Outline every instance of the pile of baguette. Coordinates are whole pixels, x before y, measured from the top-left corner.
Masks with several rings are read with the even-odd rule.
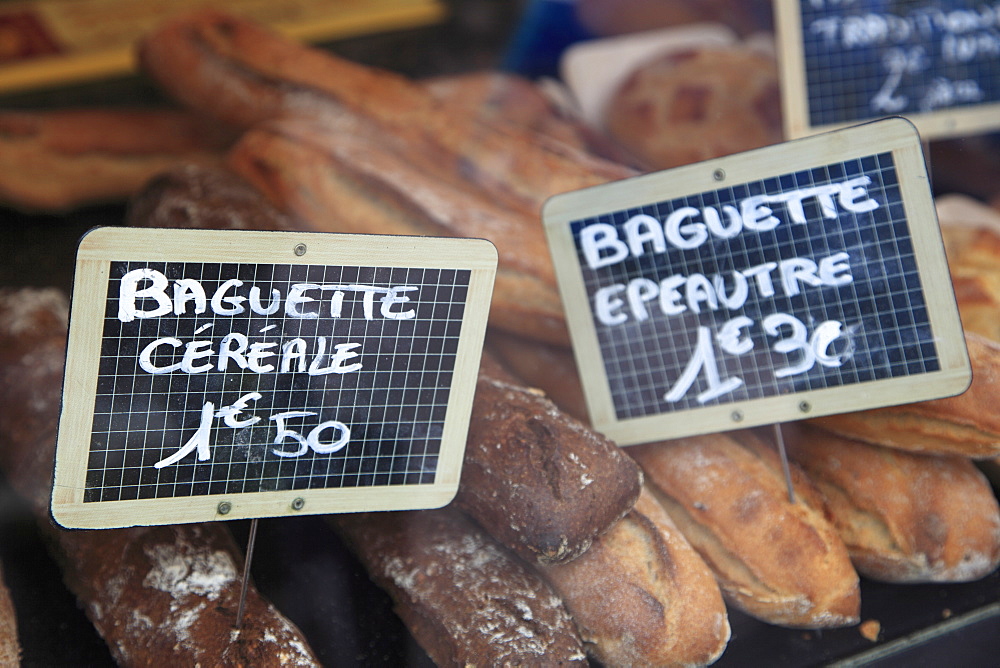
[[[90,145],[71,129],[72,115],[0,119],[4,142],[34,141],[40,157],[66,166],[59,174],[104,174],[123,162],[143,172],[117,195],[130,197],[127,225],[233,228],[483,237],[497,245],[500,260],[484,357],[476,391],[460,490],[452,505],[436,510],[330,516],[329,521],[378,585],[385,589],[413,637],[438,666],[546,665],[667,666],[711,665],[723,654],[730,639],[730,608],[770,624],[806,630],[859,625],[861,577],[896,583],[973,581],[1000,567],[1000,507],[982,467],[1000,456],[1000,345],[996,314],[1000,305],[1000,226],[945,226],[974,371],[973,387],[958,398],[821,419],[785,428],[795,498],[790,496],[770,432],[745,430],[621,448],[589,427],[539,212],[551,195],[636,175],[642,167],[626,164],[614,143],[560,110],[530,82],[493,72],[418,81],[359,65],[296,43],[236,16],[204,11],[174,19],[146,37],[137,48],[142,70],[183,111],[162,112],[192,131],[164,132],[159,138],[179,137],[166,164],[126,157],[123,147]],[[316,665],[306,637],[252,588],[244,629],[232,631],[241,556],[220,524],[69,533],[50,526],[47,512],[67,321],[67,298],[52,289],[0,290],[0,468],[20,493],[31,500],[74,592],[121,665],[153,665],[168,657],[187,665]],[[110,191],[24,192],[23,185],[0,184],[0,198],[19,208],[58,210],[108,198]],[[986,206],[964,203],[986,220],[1000,217]]]

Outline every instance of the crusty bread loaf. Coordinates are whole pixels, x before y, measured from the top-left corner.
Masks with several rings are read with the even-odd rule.
[[[4,580],[2,566],[0,566],[0,666],[7,666],[14,668],[20,665],[20,647],[18,639],[17,618],[9,590]]]
[[[80,109],[54,111],[11,111],[0,113],[0,203],[33,212],[60,212],[91,204],[113,201],[123,201],[159,171],[181,163],[221,165],[222,154],[233,138],[229,132],[193,114],[165,109]]]
[[[64,578],[121,666],[161,665],[165,660],[179,665],[256,666],[318,666],[303,636],[250,585],[242,629],[233,630],[241,591],[242,556],[225,527],[218,523],[97,531],[68,531],[57,528],[50,522],[48,510],[65,351],[68,303],[55,289],[0,290],[0,404],[0,464],[15,490],[30,502],[63,570]]]
[[[962,194],[936,198],[936,207],[947,254],[958,306],[965,331],[979,334],[995,342],[1000,342],[1000,229],[1000,207],[991,207]],[[994,485],[1000,487],[1000,455],[977,462]]]
[[[463,112],[474,116],[487,125],[512,124],[564,143],[579,150],[626,165],[631,157],[604,134],[586,123],[564,105],[559,105],[540,83],[513,73],[491,70],[481,70],[458,74],[441,75],[418,81],[421,86],[452,112]]]
[[[714,572],[728,601],[754,617],[776,625],[811,628],[836,627],[858,623],[860,598],[858,576],[852,566],[845,545],[822,514],[806,503],[790,501],[781,471],[725,433],[629,447],[627,451],[640,463],[656,499],[661,503],[681,531]]]
[[[949,264],[953,272],[990,273],[1000,272],[997,261],[1000,256],[1000,212],[995,209],[969,197],[957,195],[951,195],[935,199],[936,207]]]
[[[966,332],[973,332],[1000,343],[1000,270],[991,272],[955,271],[952,275],[952,281],[963,327]],[[1000,261],[999,253],[996,261]]]
[[[1000,397],[1000,344],[972,332],[966,332],[965,338],[973,371],[972,383],[968,390],[958,396],[882,408],[827,416],[809,420],[812,424],[842,436],[906,450],[939,454],[953,454],[976,458],[986,458],[1000,455],[1000,414],[996,410]]]
[[[958,305],[964,329],[975,332],[995,341],[1000,341],[1000,231],[1000,212],[966,196],[952,195],[936,199],[936,206]]]
[[[298,119],[271,123],[248,131],[233,149],[229,161],[233,169],[265,194],[278,208],[319,231],[415,235],[479,237],[491,240],[498,249],[499,262],[491,307],[491,325],[549,341],[569,341],[551,259],[541,225],[526,216],[498,206],[476,192],[440,180],[404,160],[376,135],[362,133],[346,135],[315,122]]]
[[[152,178],[129,199],[125,224],[138,227],[164,227],[214,229],[292,230],[298,229],[295,221],[286,216],[271,204],[260,192],[234,173],[223,168],[189,164],[165,170]]]
[[[373,580],[392,596],[395,608],[421,646],[438,666],[587,665],[581,642],[561,600],[535,571],[506,550],[452,507],[437,510],[330,515],[331,524],[340,531],[365,566]]]
[[[356,122],[350,115],[362,116],[365,123],[378,125],[383,134],[399,139],[401,147],[420,168],[447,180],[459,180],[487,190],[491,197],[537,217],[545,200],[552,195],[633,175],[634,171],[511,123],[484,123],[461,108],[453,112],[416,83],[396,74],[350,62],[319,49],[306,47],[248,20],[212,11],[198,11],[166,22],[139,43],[140,66],[170,96],[189,107],[244,128],[283,116],[322,118],[324,123],[340,125],[343,133],[350,133]]]
[[[493,328],[487,333],[486,348],[523,383],[541,390],[563,411],[588,424],[589,416],[585,397],[572,350],[564,346],[545,343]]]
[[[405,77],[381,69],[365,67],[316,48],[310,48],[252,20],[210,9],[184,14],[161,23],[137,44],[137,56],[140,68],[166,93],[181,103],[232,125],[244,128],[281,116],[323,113],[335,108],[361,109],[380,115],[419,114],[434,106],[433,99]]]
[[[565,602],[579,630],[589,654],[606,666],[701,666],[711,664],[723,653],[731,634],[725,605],[713,574],[676,528],[664,510],[648,491],[644,490],[633,509],[607,533],[597,539],[589,550],[571,563],[541,567],[542,571]]]
[[[831,519],[849,549],[854,564],[862,575],[887,582],[959,582],[980,579],[1000,566],[1000,509],[987,480],[969,459],[963,457],[926,455],[886,448],[839,437],[805,425],[792,425],[787,428],[786,446],[791,459],[801,466],[824,494]]]
[[[773,55],[752,47],[734,45],[727,47],[706,47],[662,54],[635,68],[610,98],[603,112],[604,125],[610,136],[632,154],[644,168],[652,170],[670,168],[778,143],[782,137],[777,65]]]
[[[587,550],[595,538],[615,524],[633,506],[640,490],[642,475],[638,467],[614,443],[558,410],[550,401],[536,392],[481,374],[476,390],[460,487],[454,503],[472,516],[494,536],[530,562],[559,563],[572,560]]]

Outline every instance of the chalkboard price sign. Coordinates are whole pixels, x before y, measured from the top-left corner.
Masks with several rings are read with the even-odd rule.
[[[780,58],[785,125],[788,137],[797,137],[832,128],[900,114],[914,122],[924,139],[970,134],[1000,127],[1000,6],[975,0],[774,0]]]
[[[496,249],[485,240],[266,232],[100,228],[83,237],[78,253],[52,506],[53,517],[66,527],[96,528],[311,513],[434,507],[449,502],[457,487],[496,264]]]
[[[894,118],[715,160],[560,195],[546,203],[544,218],[593,425],[623,445],[771,423],[958,394],[968,386],[971,375],[917,133],[908,121]]]

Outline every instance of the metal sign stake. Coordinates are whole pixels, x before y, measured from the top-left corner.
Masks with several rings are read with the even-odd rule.
[[[789,500],[792,504],[796,502],[791,475],[789,462],[787,456],[780,423],[775,423],[773,426],[777,446],[780,456],[786,483]]]
[[[252,518],[250,526],[249,533],[245,556],[240,597],[235,625],[235,630],[240,630],[244,616],[246,599],[248,589],[250,570],[254,548],[258,524],[258,518]]]

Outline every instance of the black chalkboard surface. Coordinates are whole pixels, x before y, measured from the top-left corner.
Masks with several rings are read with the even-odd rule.
[[[798,137],[827,129],[895,115],[907,116],[916,126],[924,139],[971,134],[1000,127],[1000,11],[995,4],[972,0],[774,0],[785,124],[788,137]]]
[[[972,377],[916,131],[908,121],[894,118],[732,156],[556,196],[545,205],[544,217],[593,425],[623,445],[915,401],[960,393]]]
[[[100,228],[83,237],[78,251],[52,513],[64,526],[93,528],[305,513],[429,507],[445,504],[456,491],[496,262],[495,248],[484,240],[223,231]]]

